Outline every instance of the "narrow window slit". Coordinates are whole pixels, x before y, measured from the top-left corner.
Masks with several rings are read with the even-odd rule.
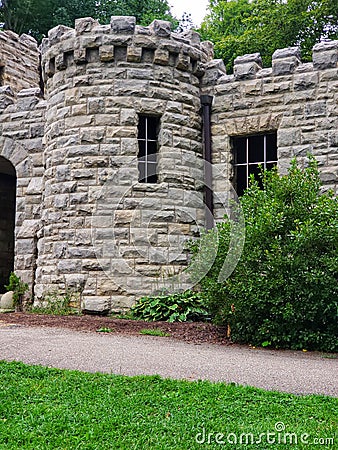
[[[149,116],[139,115],[138,136],[139,151],[138,156],[139,182],[146,183],[157,183],[158,178],[157,171],[158,141],[160,118],[153,116]]]

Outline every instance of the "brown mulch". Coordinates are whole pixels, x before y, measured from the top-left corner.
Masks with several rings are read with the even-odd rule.
[[[183,341],[198,344],[203,343],[228,345],[232,342],[226,338],[226,331],[225,327],[217,326],[210,323],[196,322],[175,323],[161,322],[148,322],[113,318],[91,315],[83,315],[59,316],[16,312],[14,313],[0,313],[0,323],[13,324],[18,324],[28,326],[32,326],[55,327],[71,329],[77,331],[95,332],[101,328],[110,328],[115,333],[127,335],[139,335],[141,329],[159,329],[166,333],[170,334],[170,337]]]

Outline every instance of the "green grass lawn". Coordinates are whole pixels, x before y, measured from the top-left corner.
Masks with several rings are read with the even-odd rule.
[[[338,399],[321,396],[301,396],[265,391],[255,388],[219,383],[165,380],[157,376],[145,377],[129,377],[99,374],[92,374],[33,366],[16,363],[0,362],[0,450],[22,449],[26,450],[55,449],[95,449],[99,450],[110,449],[160,449],[214,449],[218,448],[237,449],[245,448],[256,449],[282,448],[311,449],[338,448],[337,426],[338,408]],[[284,445],[284,439],[288,442],[297,440],[298,444]],[[248,441],[249,445],[240,444]]]

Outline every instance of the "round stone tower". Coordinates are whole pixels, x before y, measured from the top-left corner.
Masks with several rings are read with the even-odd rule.
[[[35,292],[36,299],[41,299],[49,292],[70,290],[81,294],[84,310],[100,312],[128,307],[139,297],[171,286],[172,277],[182,272],[188,263],[183,243],[204,226],[202,136],[200,106],[200,80],[204,73],[205,64],[213,58],[212,44],[201,41],[198,34],[192,31],[181,34],[171,32],[170,22],[156,20],[148,27],[135,25],[135,17],[112,17],[110,25],[101,25],[91,17],[77,20],[74,29],[62,26],[52,29],[42,44],[42,62],[47,104],[44,165],[44,191],[42,225],[39,237]]]

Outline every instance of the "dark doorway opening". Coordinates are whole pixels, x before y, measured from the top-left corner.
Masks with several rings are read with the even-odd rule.
[[[14,166],[6,159],[0,156],[0,293],[4,293],[6,290],[4,285],[8,283],[10,274],[14,269],[14,250],[15,242],[14,238],[15,222],[16,200],[16,172]]]

